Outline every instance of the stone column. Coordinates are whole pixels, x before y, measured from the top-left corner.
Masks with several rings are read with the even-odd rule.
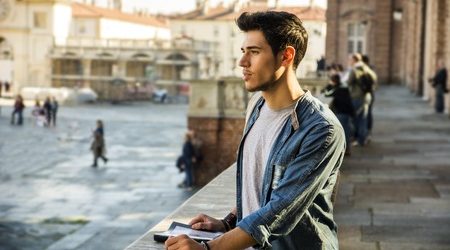
[[[194,130],[197,137],[202,141],[201,151],[203,156],[203,160],[196,164],[194,171],[194,181],[196,185],[201,186],[206,184],[216,176],[236,161],[236,156],[244,125],[244,115],[249,96],[245,89],[241,79],[235,78],[229,78],[218,80],[197,80],[191,83],[191,93],[188,116],[188,128]]]
[[[91,60],[89,59],[83,59],[82,61],[83,69],[83,73],[82,80],[83,78],[82,86],[78,86],[81,87],[90,87],[90,80],[88,80],[91,75]]]

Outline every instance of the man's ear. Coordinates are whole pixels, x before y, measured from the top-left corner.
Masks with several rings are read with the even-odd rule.
[[[295,56],[296,51],[295,50],[292,46],[287,46],[282,52],[282,65],[286,67],[287,67],[293,64]]]

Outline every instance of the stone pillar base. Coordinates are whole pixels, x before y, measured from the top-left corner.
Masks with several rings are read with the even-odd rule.
[[[198,186],[204,186],[219,174],[235,162],[238,148],[244,125],[244,118],[228,118],[206,117],[188,117],[188,127],[195,131],[196,137],[201,140],[202,144],[201,149],[200,149],[203,156],[203,160],[194,165],[194,183]]]

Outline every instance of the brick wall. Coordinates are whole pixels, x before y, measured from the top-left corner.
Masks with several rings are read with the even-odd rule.
[[[197,136],[202,142],[201,152],[204,158],[200,163],[196,164],[194,171],[195,180],[194,181],[196,185],[202,186],[206,184],[216,176],[236,161],[236,154],[241,137],[244,125],[244,118],[238,118],[188,117],[188,127],[194,130]]]
[[[338,13],[339,12],[338,7],[337,0],[328,0],[328,5],[326,13],[327,26],[326,45],[326,52],[325,57],[326,55],[327,62],[339,62],[338,50],[337,49],[339,45],[339,29],[338,31],[339,26]]]
[[[395,58],[392,52],[394,48],[398,48],[400,44],[390,44],[393,42],[400,43],[402,33],[391,29],[399,29],[398,25],[394,27],[392,21],[393,0],[385,0],[381,1],[371,0],[367,1],[361,0],[349,0],[343,1],[333,0],[329,0],[327,11],[327,38],[326,42],[327,46],[326,51],[327,60],[332,62],[335,61],[347,66],[349,52],[347,46],[347,25],[350,23],[365,23],[366,27],[366,53],[371,59],[371,63],[375,68],[381,83],[388,83],[391,79],[391,72]],[[391,40],[391,33],[395,33],[397,37]]]

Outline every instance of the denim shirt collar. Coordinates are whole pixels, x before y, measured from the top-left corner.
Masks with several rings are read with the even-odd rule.
[[[290,114],[290,119],[291,125],[295,132],[299,127],[298,110],[297,110],[299,105],[303,100],[311,98],[311,94],[309,90],[305,90],[305,93],[301,96],[297,100],[295,105]],[[256,105],[256,112],[250,117],[249,126],[248,125],[245,131],[247,133],[249,128],[250,128],[259,116],[260,111],[265,101],[263,97],[262,98],[261,96]]]

